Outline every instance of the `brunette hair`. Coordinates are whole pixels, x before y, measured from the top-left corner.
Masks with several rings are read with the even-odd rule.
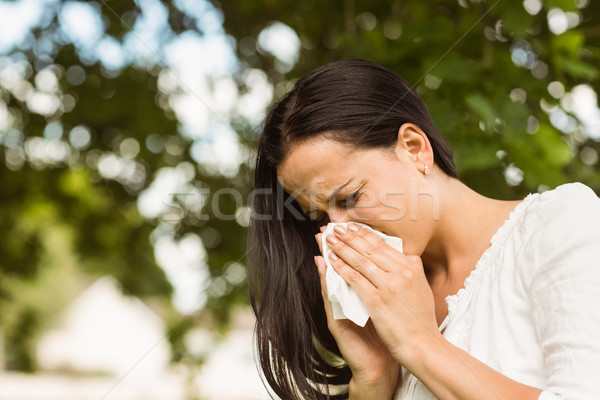
[[[458,178],[450,147],[434,124],[423,101],[408,83],[390,70],[371,62],[358,59],[349,59],[331,63],[314,70],[297,81],[293,89],[271,107],[266,118],[257,153],[254,182],[255,189],[251,207],[252,211],[247,243],[247,263],[250,300],[256,317],[255,338],[261,372],[272,390],[283,399],[339,399],[347,397],[347,386],[352,373],[341,357],[338,346],[328,329],[318,274],[313,257],[321,253],[313,235],[319,232],[319,222],[304,216],[298,204],[282,187],[278,179],[276,169],[286,157],[293,146],[307,140],[326,137],[359,150],[377,148],[389,151],[397,142],[398,129],[405,123],[414,123],[425,132],[432,146],[435,164],[448,176]]]

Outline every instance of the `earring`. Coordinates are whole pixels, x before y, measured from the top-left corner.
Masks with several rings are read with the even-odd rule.
[[[425,175],[429,175],[431,172],[431,171],[427,165],[425,165],[424,168],[424,173]]]

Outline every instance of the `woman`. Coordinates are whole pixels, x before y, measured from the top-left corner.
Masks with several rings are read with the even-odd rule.
[[[423,102],[404,80],[385,68],[363,60],[344,60],[321,67],[300,79],[290,93],[272,107],[268,114],[257,154],[252,222],[248,242],[248,269],[251,300],[257,318],[256,337],[261,369],[270,387],[283,399],[349,398],[354,399],[600,399],[600,339],[600,267],[596,253],[600,240],[600,200],[589,187],[575,182],[546,192],[531,194],[521,201],[504,201],[486,198],[459,182],[450,149],[433,123]],[[364,228],[343,230],[327,237],[334,254],[331,265],[359,294],[371,316],[364,329],[348,320],[333,318],[324,280],[326,266],[320,246],[324,224],[351,221],[362,222],[377,230],[403,239],[403,254],[390,247]]]

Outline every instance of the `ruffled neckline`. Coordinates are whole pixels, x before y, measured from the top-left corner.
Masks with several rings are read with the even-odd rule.
[[[448,306],[448,314],[446,318],[440,326],[440,330],[446,327],[451,317],[460,305],[470,297],[481,281],[484,275],[494,263],[504,243],[511,232],[513,226],[520,218],[526,210],[526,205],[530,203],[534,198],[538,197],[541,193],[530,193],[511,211],[505,221],[490,239],[490,246],[485,250],[473,269],[465,280],[463,288],[459,289],[456,294],[446,296],[445,300]]]

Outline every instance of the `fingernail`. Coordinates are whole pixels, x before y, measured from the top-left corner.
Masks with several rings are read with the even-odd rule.
[[[338,225],[334,227],[334,231],[339,234],[342,235],[346,233],[346,229],[342,226],[340,225]]]
[[[335,244],[338,243],[338,240],[332,235],[328,235],[326,240],[331,244]]]
[[[334,261],[338,260],[337,254],[336,256],[335,253],[331,252],[329,255],[329,258]]]
[[[359,226],[355,224],[349,224],[348,227],[348,229],[355,232],[359,230]]]

